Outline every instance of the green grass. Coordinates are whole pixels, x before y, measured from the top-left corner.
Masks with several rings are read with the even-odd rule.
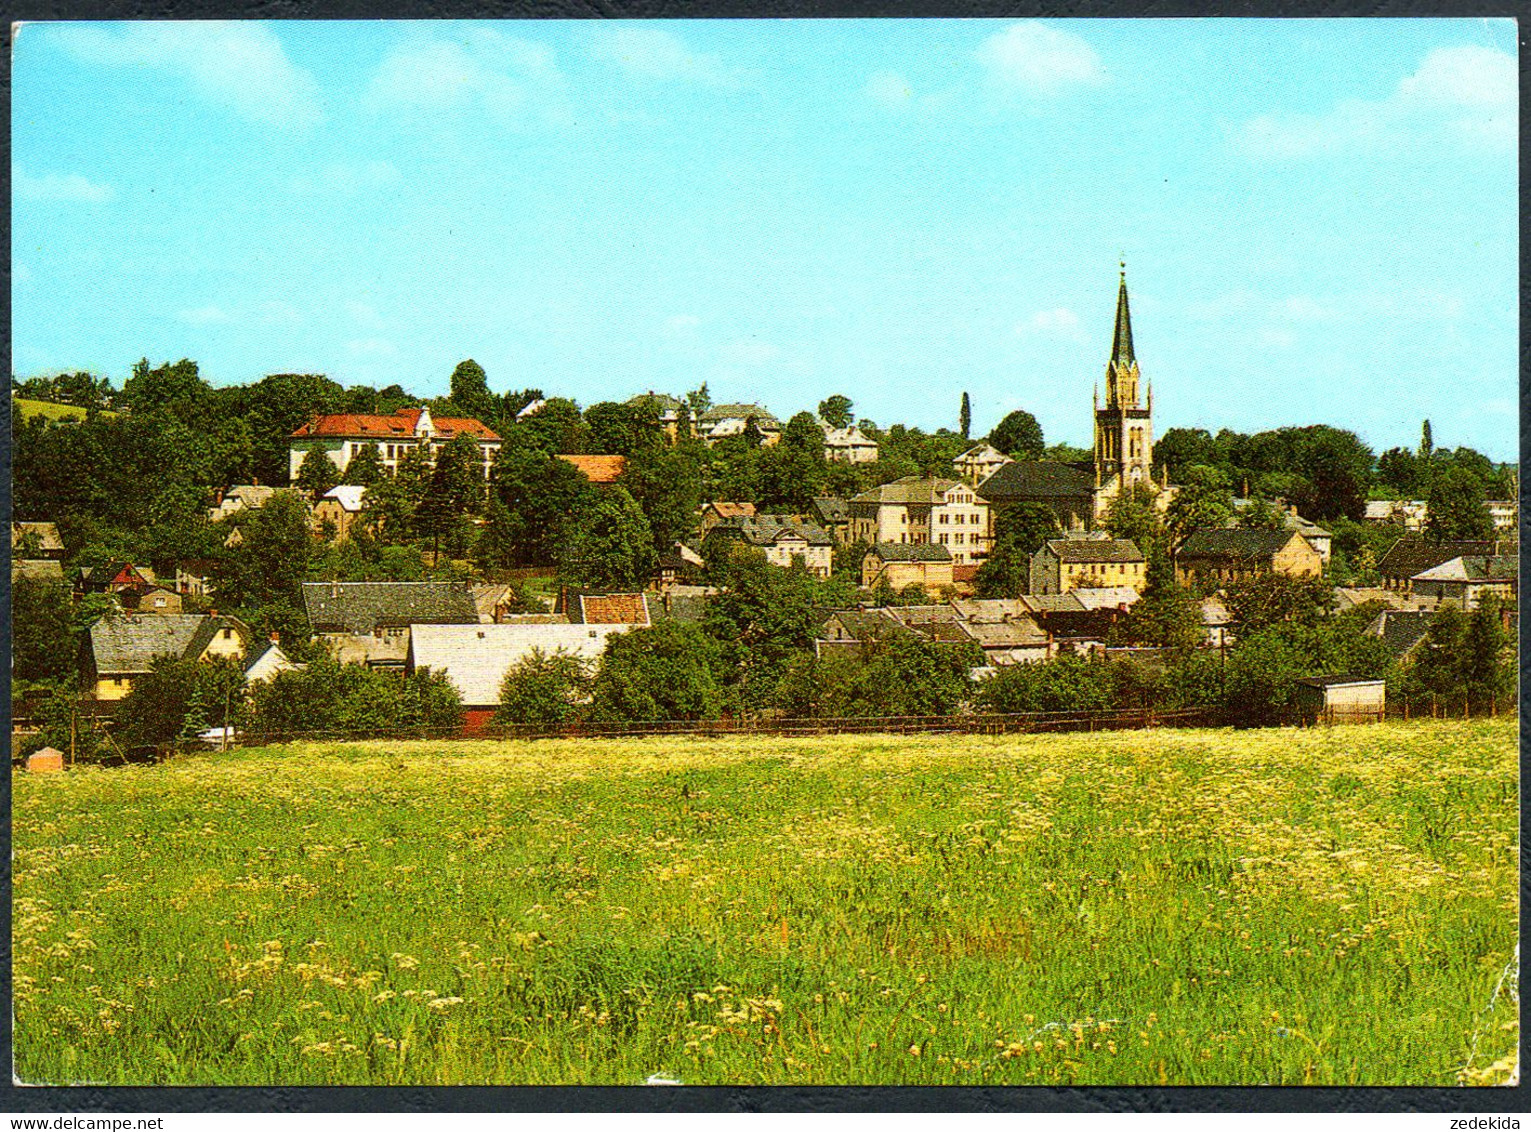
[[[82,407],[27,398],[15,397],[13,401],[13,411],[24,419],[40,415],[53,420],[85,420],[86,410]],[[114,412],[102,410],[101,415],[108,418],[116,416]]]
[[[657,1072],[690,1083],[1173,1083],[1454,1084],[1477,1034],[1476,1070],[1515,1048],[1513,1001],[1485,1010],[1517,939],[1517,725],[1500,719],[1306,730],[1129,732],[1071,736],[666,740],[305,745],[184,758],[165,765],[17,778],[14,796],[15,1071],[29,1083],[636,1083]]]

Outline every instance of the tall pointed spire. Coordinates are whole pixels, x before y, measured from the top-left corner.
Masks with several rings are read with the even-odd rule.
[[[1122,262],[1115,330],[1112,351],[1112,360],[1122,367],[1129,366],[1135,361],[1132,338],[1127,288],[1125,282],[1125,263]]]

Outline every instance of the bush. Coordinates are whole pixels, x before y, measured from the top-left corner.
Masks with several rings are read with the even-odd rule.
[[[652,627],[610,636],[592,687],[592,718],[602,721],[647,721],[716,718],[721,714],[724,696],[714,674],[718,648],[699,626],[666,620]]]
[[[499,706],[495,715],[495,723],[560,725],[576,720],[582,704],[588,701],[591,678],[588,663],[582,658],[560,651],[547,653],[534,648],[530,655],[510,668],[501,683]]]
[[[1042,663],[1015,665],[1003,668],[979,687],[978,701],[986,710],[1001,713],[1095,711],[1111,710],[1115,705],[1115,675],[1110,662],[1081,657],[1066,656]]]
[[[272,679],[254,686],[250,727],[258,733],[284,735],[312,733],[383,734],[413,729],[450,730],[461,726],[463,714],[460,695],[444,674],[424,669],[406,675],[337,662],[328,656],[312,660],[305,669],[280,673]]]
[[[805,717],[839,718],[949,715],[960,708],[971,692],[970,671],[984,660],[977,645],[929,642],[908,634],[894,634],[862,645],[858,651],[833,651],[821,659],[805,653],[790,663],[778,691],[778,703],[793,715]]]

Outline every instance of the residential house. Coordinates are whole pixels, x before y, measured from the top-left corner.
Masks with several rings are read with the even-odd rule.
[[[272,634],[271,639],[262,647],[251,649],[245,667],[245,678],[248,686],[269,681],[284,672],[303,670],[307,665],[298,664],[290,660],[280,646],[276,634]]]
[[[1146,582],[1146,558],[1131,539],[1065,538],[1046,541],[1031,557],[1029,592],[1040,595],[1062,594],[1083,587],[1126,587],[1140,593]]]
[[[1174,554],[1177,580],[1184,584],[1191,580],[1224,584],[1240,582],[1267,573],[1277,573],[1293,577],[1319,577],[1323,566],[1318,551],[1297,531],[1285,530],[1274,531],[1218,528],[1195,530],[1184,539]]]
[[[938,544],[877,542],[867,553],[862,562],[862,587],[870,589],[885,581],[897,592],[911,585],[919,585],[932,595],[952,586],[952,556],[947,547]]]
[[[699,521],[699,539],[705,539],[712,529],[721,523],[742,518],[750,518],[756,515],[755,503],[745,502],[713,501],[702,506]]]
[[[1232,629],[1233,623],[1232,614],[1223,599],[1214,594],[1202,599],[1198,605],[1199,618],[1203,628],[1204,643],[1207,647],[1222,649],[1232,644],[1234,640]]]
[[[137,567],[124,560],[114,560],[88,570],[82,577],[83,590],[87,593],[119,593],[126,590],[154,585],[156,580],[152,570],[146,567]]]
[[[1295,506],[1289,505],[1278,499],[1272,505],[1279,510],[1284,529],[1299,531],[1319,553],[1321,561],[1326,567],[1330,561],[1332,550],[1332,533],[1318,525],[1302,517]],[[1235,514],[1229,517],[1225,525],[1232,528],[1239,523],[1238,515],[1254,504],[1254,500],[1247,498],[1234,498],[1233,503]]]
[[[1411,579],[1411,593],[1420,604],[1435,607],[1448,602],[1467,610],[1475,609],[1485,596],[1493,596],[1504,602],[1513,602],[1517,595],[1519,558],[1511,556],[1459,556],[1420,572]]]
[[[987,665],[995,668],[1049,659],[1053,650],[1051,638],[1021,602],[1014,599],[955,599],[950,604],[961,618],[963,627],[970,637],[982,648]]]
[[[83,674],[87,695],[99,701],[115,701],[126,697],[136,679],[150,672],[154,661],[162,656],[199,661],[222,657],[244,659],[250,637],[248,629],[235,618],[213,614],[169,614],[161,616],[139,616],[120,614],[101,618],[91,626],[83,643]]]
[[[56,523],[21,521],[12,523],[12,558],[61,561],[64,556],[64,545]]]
[[[697,624],[704,621],[708,599],[720,591],[714,587],[685,584],[677,584],[648,600],[648,611],[655,623],[666,620]]]
[[[1012,458],[985,442],[972,447],[955,458],[953,462],[953,469],[958,479],[976,488],[1003,466],[1014,462]]]
[[[693,431],[690,424],[690,410],[687,402],[671,395],[651,391],[629,399],[627,405],[636,407],[652,409],[657,418],[659,426],[669,444],[673,445],[679,440],[682,421],[686,422],[687,436],[692,435]]]
[[[568,597],[565,611],[571,623],[595,625],[623,625],[636,628],[646,628],[652,624],[646,595],[642,593],[612,593],[608,594],[577,594]]]
[[[317,501],[312,512],[313,527],[316,533],[321,532],[327,522],[334,531],[334,537],[337,541],[349,538],[354,525],[359,521],[367,488],[361,485],[344,484],[332,488]]]
[[[712,528],[704,545],[709,554],[727,554],[732,546],[745,545],[764,552],[768,562],[779,567],[790,567],[795,560],[801,559],[809,573],[824,579],[831,575],[833,538],[821,529],[810,523],[796,521],[787,516],[773,515],[759,515],[723,521]]]
[[[214,574],[215,564],[209,560],[202,559],[183,560],[176,565],[173,576],[173,586],[177,592],[184,596],[207,597],[213,594],[214,588],[211,580]]]
[[[1048,633],[1054,643],[1054,652],[1084,652],[1104,645],[1112,626],[1125,614],[1117,607],[1088,608],[1080,598],[1078,590],[1057,594],[1028,594],[1017,599],[1043,630]]]
[[[752,423],[761,435],[763,446],[772,446],[779,442],[782,429],[780,422],[767,410],[751,402],[713,405],[697,415],[696,430],[709,447],[726,438],[745,435]]]
[[[141,614],[154,615],[179,614],[183,612],[181,595],[172,589],[157,585],[144,585],[127,588],[116,593],[118,600],[123,609]]]
[[[512,583],[474,583],[470,588],[480,623],[502,623],[513,617],[534,616],[539,614],[520,614],[512,612],[511,606],[517,604],[516,586]],[[541,602],[536,597],[533,602]],[[553,614],[541,614],[549,617]]]
[[[626,458],[620,455],[588,455],[558,454],[557,458],[575,467],[592,483],[600,487],[605,487],[617,482],[625,470]]]
[[[596,624],[592,623],[538,624],[416,624],[410,638],[405,666],[411,672],[427,669],[445,674],[460,695],[465,711],[464,731],[473,732],[486,728],[499,704],[502,684],[509,670],[538,650],[546,655],[561,653],[581,658],[593,667],[599,661],[610,637],[630,630],[634,626],[624,623]]]
[[[683,543],[676,542],[670,549],[659,554],[649,588],[663,594],[678,585],[688,584],[700,575],[705,568],[705,561],[702,556]]]
[[[1418,609],[1406,610],[1389,608],[1381,610],[1365,630],[1367,634],[1383,640],[1393,661],[1401,663],[1411,663],[1417,656],[1425,641],[1433,611]]]
[[[820,421],[824,431],[824,444],[825,458],[830,461],[857,464],[877,462],[879,450],[878,442],[868,437],[854,424],[842,429],[832,428]]]
[[[1518,530],[1518,500],[1488,500],[1485,505],[1494,525],[1496,536],[1513,538]]]
[[[1094,525],[1097,489],[1093,472],[1086,472],[1073,465],[1054,461],[1012,461],[1000,466],[979,484],[978,493],[988,502],[995,518],[1009,507],[1023,503],[1039,504],[1052,509],[1062,530],[1084,530]]]
[[[224,491],[220,489],[216,494],[214,506],[208,510],[208,518],[210,522],[218,522],[242,510],[249,509],[258,509],[268,503],[275,492],[276,488],[257,484],[235,485]]]
[[[1386,588],[1407,593],[1411,590],[1414,577],[1422,572],[1461,556],[1493,556],[1514,554],[1516,549],[1514,543],[1491,540],[1460,540],[1435,543],[1416,533],[1406,533],[1393,544],[1377,563],[1377,570]]]
[[[834,611],[827,616],[815,637],[815,655],[820,658],[830,655],[860,655],[863,646],[872,644],[894,636],[921,636],[918,632],[894,618],[888,608],[860,609]]]
[[[1422,500],[1370,500],[1365,503],[1364,521],[1377,524],[1399,523],[1412,532],[1421,530],[1427,515],[1427,502]]]
[[[962,615],[948,602],[931,604],[888,607],[882,611],[897,623],[917,633],[928,640],[946,643],[962,643],[973,639],[971,634],[967,632]]]
[[[1088,586],[1075,587],[1071,592],[1087,610],[1106,610],[1124,612],[1130,610],[1140,597],[1140,590],[1130,585],[1092,587]]]
[[[471,418],[434,418],[427,407],[400,409],[390,415],[364,414],[329,414],[316,416],[293,432],[290,438],[290,478],[295,480],[305,455],[314,450],[322,452],[343,475],[353,457],[366,445],[375,445],[385,472],[393,476],[401,460],[412,452],[419,452],[432,467],[442,446],[461,435],[470,436],[478,446],[483,477],[487,480],[494,457],[501,445],[501,438],[479,420]]]
[[[850,500],[849,540],[885,544],[937,544],[947,549],[954,564],[974,563],[986,557],[992,543],[989,502],[969,485],[958,481],[907,476],[861,493]]]
[[[301,594],[311,633],[341,662],[384,667],[402,667],[406,660],[412,624],[479,624],[478,612],[472,593],[462,584],[438,582],[330,582],[302,583]]]
[[[1303,722],[1348,723],[1379,722],[1385,717],[1386,685],[1385,680],[1330,675],[1296,680],[1295,706]]]
[[[1368,604],[1375,603],[1390,609],[1405,610],[1418,608],[1418,604],[1408,595],[1401,591],[1377,587],[1348,586],[1334,588],[1335,613],[1344,613]]]
[[[848,501],[840,498],[832,497],[820,497],[812,500],[811,519],[822,529],[829,533],[837,544],[844,544],[850,541],[849,534],[851,513]]]

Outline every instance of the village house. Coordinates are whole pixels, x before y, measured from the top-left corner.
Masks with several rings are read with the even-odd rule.
[[[1021,601],[1014,599],[955,599],[950,603],[961,619],[964,630],[983,649],[986,665],[998,668],[1020,663],[1031,663],[1049,659],[1053,651],[1051,639]]]
[[[1319,577],[1322,571],[1322,562],[1317,550],[1299,532],[1288,530],[1273,531],[1218,528],[1196,530],[1186,537],[1175,552],[1176,580],[1185,585],[1193,580],[1223,585],[1245,581],[1265,573],[1277,573],[1292,577]]]
[[[991,545],[989,502],[969,485],[957,481],[907,476],[861,493],[850,500],[849,540],[883,544],[940,545],[949,551],[951,562],[964,565],[986,558]]]
[[[787,516],[759,515],[722,521],[711,529],[704,547],[708,554],[728,554],[732,546],[743,545],[762,551],[769,563],[781,567],[790,567],[795,560],[801,559],[809,573],[824,579],[831,575],[833,540],[827,533],[810,523],[796,521]]]
[[[1435,543],[1416,533],[1407,533],[1396,541],[1378,561],[1377,570],[1385,588],[1407,594],[1411,591],[1414,577],[1421,573],[1457,557],[1470,556],[1490,557],[1514,554],[1516,549],[1513,543],[1490,540],[1458,540]]]
[[[186,559],[176,564],[173,575],[173,588],[183,596],[206,597],[213,595],[214,589],[211,579],[214,573],[214,564],[208,559]]]
[[[968,449],[953,460],[953,470],[957,478],[975,488],[986,480],[1005,464],[1014,462],[1012,458],[985,442]]]
[[[713,528],[724,522],[741,518],[755,517],[757,507],[751,502],[712,501],[704,505],[701,509],[698,527],[699,531],[699,538],[704,540]]]
[[[1278,510],[1283,528],[1301,533],[1320,555],[1321,562],[1326,566],[1330,563],[1332,548],[1332,532],[1302,517],[1296,507],[1278,499],[1272,505]],[[1239,522],[1239,515],[1256,502],[1248,498],[1235,498],[1233,502],[1234,514],[1227,519],[1225,526],[1234,528]]]
[[[1475,609],[1485,596],[1492,596],[1502,601],[1515,601],[1518,582],[1518,558],[1510,556],[1459,556],[1420,572],[1411,579],[1411,594],[1423,606],[1436,607],[1445,603],[1452,603],[1465,610]]]
[[[677,542],[669,549],[658,555],[654,572],[649,587],[662,595],[677,586],[688,584],[701,575],[705,568],[705,561],[702,556],[683,543]]]
[[[502,439],[479,420],[468,418],[433,418],[427,407],[400,409],[390,415],[364,414],[326,414],[315,417],[291,433],[289,478],[295,480],[305,456],[315,450],[322,452],[343,475],[352,459],[364,446],[375,445],[385,473],[391,476],[408,453],[419,452],[432,467],[441,448],[459,435],[469,435],[478,445],[483,476],[489,478],[491,465]]]
[[[280,646],[277,634],[273,633],[270,638],[263,646],[250,648],[244,671],[247,686],[269,681],[284,672],[304,670],[307,666],[291,661]]]
[[[13,559],[49,560],[62,561],[64,554],[64,545],[56,523],[20,521],[12,523],[11,542]]]
[[[824,444],[825,458],[830,461],[857,464],[877,462],[880,447],[876,441],[868,437],[854,424],[842,429],[832,428],[819,421],[824,430]]]
[[[690,411],[688,403],[672,395],[651,391],[631,398],[625,403],[630,406],[654,411],[661,431],[670,445],[675,444],[680,437],[682,421],[686,422],[686,437],[695,435],[690,423]]]
[[[863,588],[870,589],[885,581],[895,591],[901,591],[911,585],[919,585],[933,597],[952,586],[952,557],[947,547],[938,544],[877,542],[863,558],[861,583]]]
[[[64,588],[67,584],[61,562],[51,559],[21,559],[13,558],[11,566],[13,588],[18,580],[23,579],[49,586]]]
[[[1009,507],[1019,504],[1039,504],[1052,510],[1061,528],[1066,531],[1086,529],[1094,525],[1096,488],[1093,475],[1069,464],[1052,461],[1012,461],[1003,464],[980,483],[977,491],[989,504],[995,519]]]
[[[116,593],[119,603],[123,609],[141,614],[155,615],[178,614],[183,612],[182,596],[172,589],[157,585],[144,585],[125,589]]]
[[[696,422],[697,431],[709,448],[720,440],[745,435],[752,423],[760,434],[762,446],[773,446],[780,441],[781,424],[769,411],[758,405],[745,403],[713,405],[699,413]]]
[[[592,455],[558,454],[557,458],[571,465],[581,472],[587,480],[599,487],[606,487],[617,482],[625,470],[626,458],[620,455]]]
[[[406,659],[412,624],[479,624],[478,611],[471,593],[463,584],[439,582],[330,582],[302,583],[301,596],[312,635],[340,662],[383,667],[402,667]]]
[[[636,628],[646,628],[652,624],[647,595],[640,593],[619,593],[597,594],[584,593],[567,596],[565,610],[569,623],[595,625],[623,625]]]
[[[1485,505],[1495,529],[1496,536],[1513,537],[1518,529],[1518,502],[1514,500],[1488,500]]]
[[[1061,652],[1086,652],[1103,645],[1112,627],[1125,613],[1117,606],[1088,607],[1080,597],[1081,589],[1058,594],[1026,594],[1017,599],[1042,629],[1048,633],[1054,644],[1054,654]]]
[[[538,624],[417,624],[410,637],[405,666],[409,673],[427,669],[444,674],[458,692],[465,710],[464,731],[471,733],[485,729],[499,704],[501,687],[509,670],[538,651],[545,655],[561,653],[579,658],[595,668],[611,636],[629,631],[633,626],[626,623],[578,623]]]
[[[275,487],[254,484],[232,486],[226,492],[221,490],[216,493],[214,506],[209,509],[208,518],[210,522],[218,522],[242,510],[249,509],[258,509],[268,503],[275,492]]]
[[[829,533],[837,544],[844,544],[850,541],[849,534],[851,519],[850,507],[847,500],[835,497],[819,497],[812,500],[810,517],[819,527]]]
[[[124,560],[114,560],[85,571],[81,576],[81,587],[84,593],[119,593],[125,590],[155,585],[156,581],[153,571],[149,567],[136,566]]]
[[[353,527],[361,516],[366,490],[366,486],[345,484],[332,488],[321,497],[314,506],[312,513],[313,530],[320,534],[328,523],[336,541],[349,538]]]
[[[83,679],[87,696],[100,701],[116,701],[126,697],[136,679],[150,672],[154,661],[162,656],[199,661],[222,657],[244,659],[250,635],[243,623],[232,617],[216,615],[174,614],[147,617],[124,614],[100,618],[90,628],[83,643]]]
[[[1039,595],[1063,594],[1083,587],[1126,587],[1140,593],[1146,581],[1146,559],[1134,542],[1126,539],[1102,539],[1067,538],[1047,540],[1031,557],[1029,588],[1031,593]]]
[[[820,659],[832,655],[856,656],[860,654],[863,647],[896,636],[919,636],[916,632],[893,618],[886,607],[869,609],[837,610],[830,613],[820,627],[814,641],[815,655]]]
[[[1364,522],[1379,524],[1399,524],[1411,531],[1420,531],[1427,516],[1427,502],[1422,500],[1370,500],[1365,503]]]
[[[1381,638],[1394,662],[1408,664],[1415,660],[1426,639],[1433,611],[1417,609],[1390,609],[1382,609],[1365,630],[1366,634]]]

